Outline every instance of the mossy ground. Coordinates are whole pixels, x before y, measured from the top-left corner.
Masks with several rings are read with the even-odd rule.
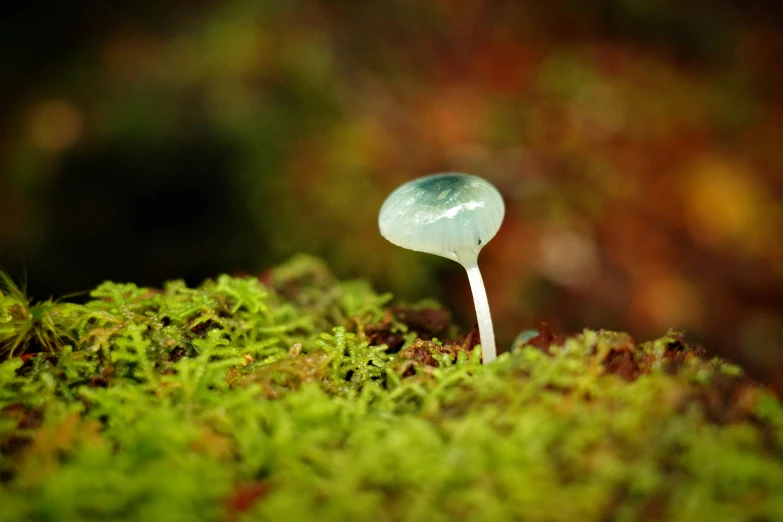
[[[315,259],[299,258],[259,279],[221,276],[194,289],[175,281],[158,290],[108,282],[96,288],[85,304],[49,302],[31,305],[22,293],[7,286],[0,296],[0,520],[223,520],[354,520],[358,521],[511,520],[783,520],[783,409],[776,398],[744,376],[739,368],[706,356],[676,333],[638,346],[625,334],[590,330],[561,340],[543,327],[539,335],[482,367],[474,333],[459,338],[446,311],[431,303],[390,306],[391,296],[377,294],[363,282],[338,282]]]

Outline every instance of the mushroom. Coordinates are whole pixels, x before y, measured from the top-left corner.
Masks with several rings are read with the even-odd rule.
[[[413,180],[399,187],[389,195],[383,204],[379,216],[379,227],[382,236],[392,243],[407,249],[439,255],[458,262],[466,269],[474,300],[478,322],[484,365],[497,358],[493,327],[485,288],[477,263],[478,254],[484,245],[495,236],[502,222],[505,210],[503,200],[497,189],[487,181],[477,176],[459,173],[441,173]]]

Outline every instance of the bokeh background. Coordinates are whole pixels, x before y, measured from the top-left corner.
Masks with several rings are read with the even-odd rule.
[[[746,366],[754,376],[783,390],[783,40],[777,1],[554,0],[546,2],[459,0],[296,1],[194,0],[142,1],[124,4],[93,1],[14,4],[0,20],[0,115],[0,264],[18,276],[26,269],[29,293],[39,299],[87,290],[106,278],[159,286],[165,279],[184,278],[191,284],[221,272],[258,273],[300,251],[325,257],[340,277],[369,277],[378,288],[411,300],[432,296],[451,306],[466,327],[474,320],[467,280],[460,266],[444,259],[405,251],[383,241],[377,230],[377,212],[385,196],[404,180],[439,171],[463,171],[482,175],[497,185],[508,202],[504,228],[482,253],[481,262],[501,344],[508,346],[518,332],[546,320],[558,332],[600,327],[630,331],[638,341],[660,336],[671,327],[686,330],[688,338]]]

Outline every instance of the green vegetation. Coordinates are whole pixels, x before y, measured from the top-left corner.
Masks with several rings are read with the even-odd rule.
[[[738,367],[713,359],[672,331],[662,339],[637,345],[626,335],[598,330],[559,339],[544,327],[489,365],[482,366],[474,332],[460,338],[446,311],[433,304],[395,305],[362,282],[338,282],[320,262],[302,256],[260,278],[221,276],[194,289],[175,280],[161,290],[107,282],[95,289],[85,304],[52,302],[33,306],[22,292],[2,289],[0,302],[0,520],[231,520],[354,520],[358,521],[435,520],[783,520],[783,409],[775,397],[743,375]]]

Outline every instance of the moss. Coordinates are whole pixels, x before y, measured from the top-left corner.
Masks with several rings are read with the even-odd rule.
[[[30,301],[23,288],[18,287],[8,274],[0,270],[0,356],[4,355],[10,357],[16,354],[23,354],[32,342],[40,348],[51,352],[62,346],[62,337],[70,320],[68,313],[71,309],[71,305],[59,305],[51,300],[34,304]]]
[[[543,325],[487,367],[481,366],[475,331],[461,337],[443,309],[431,303],[416,306],[391,303],[391,296],[377,294],[364,282],[338,282],[318,260],[301,257],[259,278],[221,276],[194,289],[173,281],[160,290],[105,282],[82,304],[46,302],[52,321],[46,337],[24,334],[26,354],[19,357],[18,335],[0,338],[0,520],[432,520],[783,520],[783,407],[774,396],[727,362],[711,358],[676,332],[640,345],[623,333],[590,330],[560,338]],[[18,295],[0,305],[3,331],[32,331],[18,307],[36,307]]]

